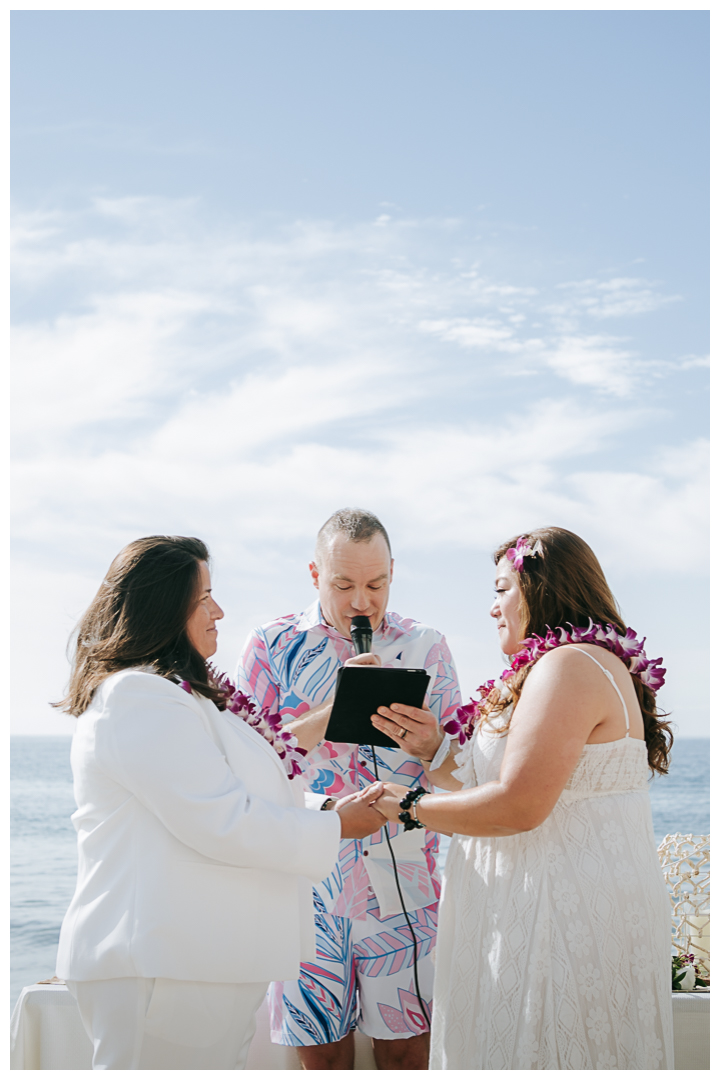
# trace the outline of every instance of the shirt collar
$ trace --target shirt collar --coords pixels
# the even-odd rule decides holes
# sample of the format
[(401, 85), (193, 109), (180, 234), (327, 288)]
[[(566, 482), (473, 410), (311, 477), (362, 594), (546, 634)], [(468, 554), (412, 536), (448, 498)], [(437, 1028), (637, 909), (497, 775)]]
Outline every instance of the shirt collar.
[[(303, 611), (296, 626), (300, 632), (318, 628), (325, 632), (329, 636), (344, 641), (349, 641), (341, 633), (327, 623), (322, 614), (319, 598)], [(382, 636), (390, 629), (391, 624), (395, 625), (394, 613), (386, 611), (383, 621), (375, 633)]]

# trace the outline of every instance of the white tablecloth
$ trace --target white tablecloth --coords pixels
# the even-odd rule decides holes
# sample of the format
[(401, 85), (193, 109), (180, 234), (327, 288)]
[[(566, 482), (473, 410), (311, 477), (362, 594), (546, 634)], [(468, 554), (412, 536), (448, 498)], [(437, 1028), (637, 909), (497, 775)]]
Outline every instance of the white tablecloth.
[[(83, 1027), (75, 1000), (63, 983), (37, 984), (24, 988), (18, 1000), (11, 1019), (11, 1069), (54, 1070), (91, 1069), (92, 1047)], [(271, 1044), (267, 1006), (264, 1002), (257, 1014), (257, 1030), (250, 1048), (246, 1068), (262, 1070), (300, 1070), (300, 1065), (296, 1052), (292, 1048)], [(375, 1066), (370, 1039), (356, 1031), (355, 1042), (356, 1048), (355, 1069), (372, 1070)]]
[[(11, 1069), (56, 1070), (91, 1069), (91, 1045), (82, 1025), (75, 1001), (63, 983), (39, 984), (24, 988), (14, 1010), (11, 1022)], [(690, 1070), (709, 1068), (710, 993), (673, 993), (673, 1015), (675, 1046), (675, 1068)], [(268, 1011), (265, 1002), (257, 1014), (257, 1030), (250, 1049), (246, 1069), (290, 1071), (301, 1068), (294, 1049), (272, 1044), (270, 1040)], [(355, 1069), (368, 1070), (375, 1069), (370, 1040), (356, 1031), (356, 1050)]]
[(675, 1053), (675, 1069), (696, 1070), (710, 1070), (710, 990), (706, 992), (697, 992), (673, 993), (673, 1018)]

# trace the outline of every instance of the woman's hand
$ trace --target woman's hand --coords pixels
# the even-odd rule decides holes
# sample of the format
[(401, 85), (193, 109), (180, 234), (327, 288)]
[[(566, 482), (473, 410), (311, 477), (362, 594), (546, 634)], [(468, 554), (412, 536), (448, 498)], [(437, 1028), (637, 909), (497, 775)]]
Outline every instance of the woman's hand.
[(389, 707), (380, 706), (379, 714), (373, 714), (371, 721), (374, 727), (388, 735), (407, 753), (429, 763), (433, 759), (443, 740), (444, 734), (440, 728), (436, 716), (426, 707), (421, 709), (399, 704), (394, 704)]
[(394, 823), (399, 823), (400, 804), (400, 800), (407, 795), (408, 787), (392, 783), (383, 783), (384, 790), (375, 803), (375, 809), (381, 813), (385, 819)]
[(385, 823), (385, 819), (372, 804), (382, 794), (384, 785), (379, 781), (360, 792), (355, 792), (345, 796), (336, 803), (334, 810), (339, 814), (341, 821), (341, 835), (343, 839), (361, 839), (380, 830)]

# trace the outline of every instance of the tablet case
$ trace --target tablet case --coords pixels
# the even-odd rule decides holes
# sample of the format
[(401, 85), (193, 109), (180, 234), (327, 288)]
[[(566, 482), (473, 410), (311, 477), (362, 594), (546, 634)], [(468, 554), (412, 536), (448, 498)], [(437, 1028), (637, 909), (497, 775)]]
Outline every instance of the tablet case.
[(430, 678), (424, 669), (381, 668), (366, 666), (342, 667), (338, 672), (334, 702), (327, 730), (324, 737), (328, 740), (353, 744), (383, 746), (398, 749), (398, 743), (373, 726), (370, 719), (372, 714), (377, 712), (379, 706), (389, 706), (394, 703), (422, 708)]

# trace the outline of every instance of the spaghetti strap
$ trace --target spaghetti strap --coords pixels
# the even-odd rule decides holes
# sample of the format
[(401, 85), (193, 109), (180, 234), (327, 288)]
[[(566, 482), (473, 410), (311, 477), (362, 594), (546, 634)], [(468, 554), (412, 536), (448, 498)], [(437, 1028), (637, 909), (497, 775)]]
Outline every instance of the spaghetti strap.
[[(572, 651), (578, 651), (594, 662), (607, 677), (613, 686), (619, 697), (623, 708), (626, 722), (626, 731), (625, 738), (630, 738), (630, 724), (628, 710), (624, 698), (619, 689), (611, 672), (607, 669), (593, 656), (582, 649), (575, 647)], [(573, 648), (572, 645), (567, 647)]]

